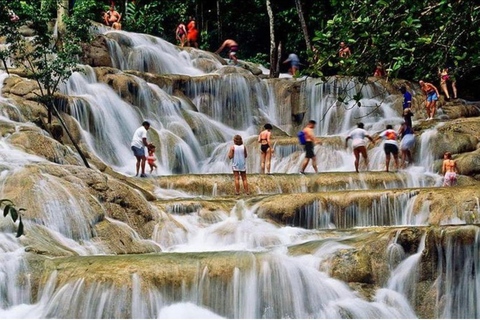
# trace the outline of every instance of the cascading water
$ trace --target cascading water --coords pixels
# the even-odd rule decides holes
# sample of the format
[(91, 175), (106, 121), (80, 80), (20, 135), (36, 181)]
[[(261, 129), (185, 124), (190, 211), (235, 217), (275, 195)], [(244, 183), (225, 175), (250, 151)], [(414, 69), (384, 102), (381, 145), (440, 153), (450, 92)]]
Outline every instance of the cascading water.
[[(338, 195), (335, 201), (316, 200), (302, 207), (287, 220), (287, 227), (262, 217), (262, 200), (239, 200), (228, 197), (219, 181), (197, 193), (163, 186), (152, 179), (129, 183), (144, 194), (149, 192), (145, 184), (152, 184), (158, 201), (148, 202), (134, 191), (137, 201), (128, 200), (127, 186), (121, 187), (120, 197), (107, 187), (120, 182), (108, 180), (99, 183), (85, 173), (51, 164), (43, 158), (28, 154), (12, 146), (7, 133), (0, 141), (0, 195), (10, 195), (15, 181), (25, 173), (32, 186), (26, 197), (36, 213), (25, 220), (27, 238), (15, 239), (12, 234), (15, 228), (6, 218), (0, 222), (0, 317), (121, 318), (195, 317), (214, 318), (415, 318), (412, 282), (425, 245), (425, 234), (417, 252), (407, 257), (397, 242), (400, 232), (390, 242), (389, 256), (398, 266), (391, 265), (389, 279), (372, 300), (368, 299), (324, 270), (329, 258), (363, 241), (362, 236), (352, 235), (351, 230), (377, 226), (426, 226), (430, 214), (429, 203), (415, 207), (417, 191), (407, 190), (368, 197), (360, 193), (357, 200), (345, 205), (346, 193)], [(87, 66), (73, 75), (62, 89), (71, 99), (62, 109), (76, 120), (87, 151), (121, 173), (134, 174), (135, 162), (130, 149), (131, 136), (145, 118), (150, 121), (149, 141), (157, 145), (159, 173), (163, 175), (231, 173), (227, 152), (234, 134), (242, 134), (249, 153), (248, 172), (259, 171), (258, 128), (268, 121), (276, 127), (279, 138), (272, 164), (274, 173), (297, 173), (304, 158), (303, 150), (294, 140), (283, 142), (311, 118), (318, 120), (316, 134), (327, 138), (316, 149), (320, 171), (331, 171), (332, 183), (320, 185), (300, 176), (287, 187), (293, 192), (351, 192), (354, 196), (358, 190), (431, 187), (434, 183), (422, 173), (429, 170), (434, 159), (429, 148), (429, 138), (434, 132), (427, 131), (419, 139), (422, 160), (418, 166), (383, 182), (370, 181), (366, 175), (352, 175), (339, 183), (338, 171), (351, 172), (354, 168), (352, 152), (344, 148), (344, 139), (357, 121), (365, 122), (367, 130), (373, 134), (382, 130), (387, 123), (398, 124), (402, 119), (392, 100), (380, 84), (363, 85), (354, 79), (335, 79), (325, 83), (318, 80), (261, 79), (242, 69), (222, 65), (215, 55), (193, 49), (182, 51), (161, 39), (145, 35), (105, 30), (114, 68), (161, 74), (165, 83), (151, 82), (133, 72), (95, 69)], [(480, 291), (478, 265), (479, 233), (477, 229), (474, 243), (458, 243), (449, 239), (446, 249), (439, 247), (439, 295), (437, 310), (440, 317), (478, 317), (480, 312), (474, 302)], [(0, 96), (1, 121), (13, 126), (15, 133), (21, 127), (36, 127), (22, 120), (22, 114), (13, 102)], [(257, 186), (257, 193), (268, 199), (268, 194), (285, 193), (286, 187), (273, 176), (271, 185)], [(384, 157), (381, 145), (369, 149), (371, 170), (383, 170)], [(323, 245), (312, 253), (291, 253), (298, 247), (307, 249), (318, 241)], [(284, 96), (293, 80), (297, 96), (286, 103)], [(292, 118), (291, 109), (294, 104), (303, 118)], [(7, 75), (0, 73), (0, 92)], [(116, 211), (111, 208), (134, 208), (131, 212)], [(338, 241), (326, 241), (334, 231)], [(455, 275), (461, 275), (461, 283), (454, 283)], [(474, 275), (474, 284), (468, 283), (470, 273)], [(125, 250), (130, 242), (133, 249)]]

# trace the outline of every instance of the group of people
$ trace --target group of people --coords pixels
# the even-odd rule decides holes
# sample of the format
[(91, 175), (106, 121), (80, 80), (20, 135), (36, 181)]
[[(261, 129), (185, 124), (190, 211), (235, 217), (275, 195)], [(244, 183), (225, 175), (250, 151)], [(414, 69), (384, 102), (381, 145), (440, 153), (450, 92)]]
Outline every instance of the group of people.
[(176, 39), (180, 42), (180, 46), (183, 48), (186, 45), (192, 47), (198, 48), (198, 30), (196, 26), (195, 18), (193, 17), (189, 17), (189, 21), (187, 25), (183, 24), (185, 23), (180, 23), (177, 27), (175, 31), (175, 35)]
[(122, 17), (120, 13), (119, 13), (115, 10), (115, 6), (112, 4), (109, 9), (108, 11), (103, 13), (103, 19), (105, 23), (105, 25), (111, 27), (116, 30), (121, 30), (122, 26), (120, 22)]

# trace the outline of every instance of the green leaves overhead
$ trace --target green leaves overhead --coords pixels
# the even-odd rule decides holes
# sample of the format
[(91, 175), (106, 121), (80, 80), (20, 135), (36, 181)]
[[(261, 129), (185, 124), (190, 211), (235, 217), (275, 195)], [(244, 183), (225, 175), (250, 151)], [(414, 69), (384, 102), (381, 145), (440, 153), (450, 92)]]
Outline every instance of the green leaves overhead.
[[(479, 37), (480, 33), (480, 6), (473, 1), (437, 1), (397, 0), (393, 1), (375, 0), (329, 0), (326, 11), (323, 15), (326, 22), (323, 27), (316, 31), (314, 41), (318, 52), (315, 57), (311, 51), (310, 58), (311, 65), (307, 73), (313, 76), (339, 74), (361, 76), (372, 76), (379, 60), (391, 76), (400, 77), (413, 80), (426, 79), (434, 82), (437, 78), (437, 69), (447, 66), (454, 67), (457, 78), (470, 78), (480, 65), (479, 51), (480, 47)], [(345, 41), (352, 51), (352, 56), (348, 58), (340, 58), (338, 53), (340, 41)]]

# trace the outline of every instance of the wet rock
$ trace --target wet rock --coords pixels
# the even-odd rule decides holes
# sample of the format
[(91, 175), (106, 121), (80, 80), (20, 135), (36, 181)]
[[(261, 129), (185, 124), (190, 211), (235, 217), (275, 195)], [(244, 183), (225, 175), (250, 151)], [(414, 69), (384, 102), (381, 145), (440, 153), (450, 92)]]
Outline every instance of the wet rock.
[(89, 65), (93, 67), (111, 67), (113, 66), (108, 48), (107, 42), (105, 36), (101, 35), (97, 35), (92, 42), (88, 44), (82, 45), (83, 52), (84, 54), (82, 58), (82, 63)]
[(184, 92), (186, 83), (190, 81), (191, 77), (184, 75), (162, 75), (145, 72), (141, 72), (133, 70), (126, 70), (125, 73), (131, 74), (143, 79), (148, 82), (155, 84), (164, 90), (170, 91), (174, 92), (178, 90)]
[(57, 141), (37, 131), (21, 131), (23, 132), (14, 133), (9, 139), (10, 143), (18, 148), (23, 150), (31, 154), (43, 157), (49, 161), (60, 164), (82, 165), (77, 156), (68, 148), (61, 144)]
[(95, 225), (96, 237), (94, 241), (105, 247), (110, 252), (116, 254), (139, 254), (146, 253), (161, 252), (160, 246), (152, 241), (140, 239), (127, 225), (123, 225), (117, 222), (109, 220), (105, 220)]

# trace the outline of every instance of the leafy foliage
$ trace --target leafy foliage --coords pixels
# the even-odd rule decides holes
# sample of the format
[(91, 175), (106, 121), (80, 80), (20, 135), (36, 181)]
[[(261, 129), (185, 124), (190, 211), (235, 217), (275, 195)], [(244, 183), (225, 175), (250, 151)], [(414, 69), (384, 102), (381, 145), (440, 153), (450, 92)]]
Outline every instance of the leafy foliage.
[[(330, 0), (328, 9), (330, 13), (325, 24), (315, 35), (317, 53), (309, 52), (312, 65), (308, 72), (312, 75), (328, 75), (337, 74), (363, 76), (372, 75), (378, 60), (382, 62), (392, 76), (410, 79), (437, 79), (438, 68), (442, 68), (446, 65), (455, 69), (455, 73), (460, 77), (469, 75), (474, 67), (478, 67), (480, 62), (478, 38), (480, 34), (480, 6), (472, 1), (432, 1), (398, 0), (389, 2), (381, 0)], [(338, 46), (341, 41), (345, 41), (353, 52), (350, 58), (339, 58), (338, 53)]]
[(10, 214), (10, 216), (14, 223), (18, 221), (18, 225), (16, 237), (19, 237), (24, 234), (24, 226), (22, 221), (21, 212), (26, 211), (26, 209), (22, 208), (17, 208), (13, 202), (11, 200), (7, 199), (1, 199), (0, 202), (0, 208), (4, 207), (3, 208), (3, 217), (5, 217)]
[[(158, 1), (153, 2), (137, 1), (128, 3), (126, 11), (126, 15), (124, 25), (124, 29), (136, 32), (164, 36), (168, 35), (168, 39), (174, 33), (176, 26), (179, 22), (184, 20), (188, 6), (184, 2)], [(164, 28), (168, 25), (167, 29)]]
[[(48, 111), (48, 123), (51, 123), (53, 113), (57, 117), (87, 167), (90, 167), (84, 155), (74, 140), (55, 106), (54, 97), (60, 84), (67, 80), (77, 68), (82, 49), (81, 44), (90, 41), (90, 19), (95, 14), (93, 9), (96, 5), (94, 0), (77, 0), (77, 4), (70, 17), (65, 16), (61, 17), (65, 25), (65, 29), (60, 23), (58, 35), (53, 30), (52, 22), (57, 16), (57, 10), (64, 2), (59, 0), (23, 1), (16, 7), (23, 18), (32, 22), (32, 26), (35, 30), (35, 35), (29, 39), (22, 36), (19, 31), (19, 24), (11, 22), (7, 9), (9, 5), (6, 0), (0, 0), (2, 11), (0, 22), (0, 30), (8, 30), (7, 40), (9, 45), (0, 56), (0, 58), (9, 57), (17, 67), (21, 68), (32, 78), (37, 82), (40, 93), (33, 92), (41, 103), (45, 105)], [(8, 70), (6, 62), (4, 66)]]

